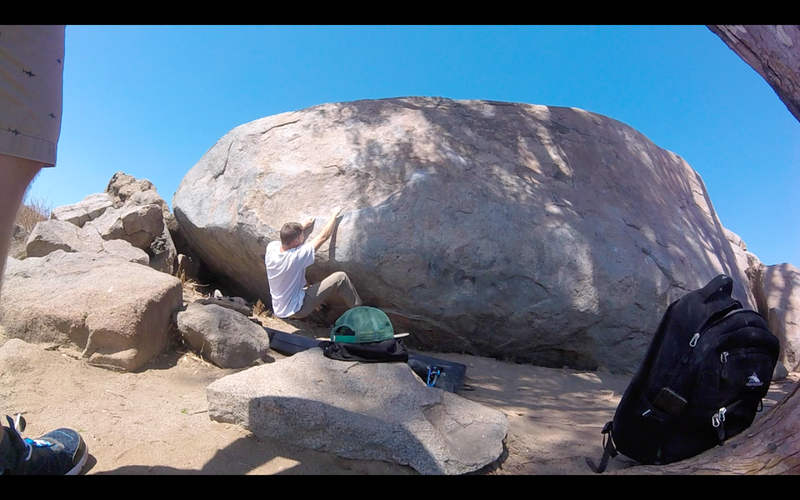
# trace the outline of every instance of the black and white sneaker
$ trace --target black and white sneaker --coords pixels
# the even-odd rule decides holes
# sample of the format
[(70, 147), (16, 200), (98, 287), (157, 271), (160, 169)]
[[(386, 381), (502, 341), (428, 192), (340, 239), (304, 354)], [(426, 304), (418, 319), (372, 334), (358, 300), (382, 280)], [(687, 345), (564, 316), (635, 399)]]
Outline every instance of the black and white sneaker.
[(88, 458), (88, 447), (78, 432), (71, 429), (61, 428), (50, 432), (36, 439), (23, 438), (20, 434), (25, 429), (25, 420), (18, 414), (16, 421), (6, 416), (10, 427), (2, 427), (6, 439), (12, 450), (12, 457), (4, 467), (3, 474), (22, 475), (76, 475), (80, 473)]

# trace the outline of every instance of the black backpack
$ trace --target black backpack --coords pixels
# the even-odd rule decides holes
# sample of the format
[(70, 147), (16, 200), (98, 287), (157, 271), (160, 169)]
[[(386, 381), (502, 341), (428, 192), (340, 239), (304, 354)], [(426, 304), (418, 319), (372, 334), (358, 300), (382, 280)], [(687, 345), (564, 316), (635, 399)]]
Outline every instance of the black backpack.
[(598, 468), (587, 458), (590, 468), (599, 473), (604, 471), (609, 458), (621, 453), (645, 465), (662, 465), (687, 459), (715, 446), (748, 428), (762, 407), (762, 399), (768, 391), (779, 352), (779, 341), (769, 330), (765, 319), (755, 311), (742, 309), (741, 303), (731, 298), (733, 283), (730, 277), (721, 274), (701, 289), (693, 291), (671, 304), (663, 316), (643, 362), (624, 394), (616, 411), (613, 421), (607, 423), (602, 431), (604, 455)]

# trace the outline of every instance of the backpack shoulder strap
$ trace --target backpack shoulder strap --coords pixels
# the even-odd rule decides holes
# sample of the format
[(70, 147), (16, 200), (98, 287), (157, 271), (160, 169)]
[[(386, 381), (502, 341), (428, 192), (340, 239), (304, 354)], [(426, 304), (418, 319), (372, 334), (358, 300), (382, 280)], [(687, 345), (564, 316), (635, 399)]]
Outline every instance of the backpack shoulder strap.
[[(587, 464), (593, 472), (600, 474), (604, 472), (608, 464), (610, 458), (616, 457), (618, 453), (613, 443), (612, 430), (613, 421), (609, 421), (605, 425), (602, 431), (603, 435), (603, 445), (604, 451), (599, 465), (595, 465), (593, 460), (588, 457), (585, 457)], [(606, 441), (606, 434), (608, 434), (608, 438)]]

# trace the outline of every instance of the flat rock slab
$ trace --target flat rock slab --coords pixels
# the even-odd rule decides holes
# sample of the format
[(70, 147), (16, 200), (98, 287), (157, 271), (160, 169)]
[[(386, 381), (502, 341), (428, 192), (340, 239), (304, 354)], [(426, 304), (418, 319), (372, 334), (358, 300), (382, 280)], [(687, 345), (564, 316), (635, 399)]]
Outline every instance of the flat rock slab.
[(410, 466), (423, 474), (462, 474), (475, 471), (497, 460), (503, 452), (503, 443), (510, 424), (503, 413), (447, 392), (425, 386), (405, 363), (350, 363), (325, 358), (321, 349), (311, 349), (285, 359), (222, 378), (207, 387), (209, 415), (213, 420), (241, 425), (260, 437), (276, 439), (310, 449), (332, 453), (346, 458), (382, 460)]

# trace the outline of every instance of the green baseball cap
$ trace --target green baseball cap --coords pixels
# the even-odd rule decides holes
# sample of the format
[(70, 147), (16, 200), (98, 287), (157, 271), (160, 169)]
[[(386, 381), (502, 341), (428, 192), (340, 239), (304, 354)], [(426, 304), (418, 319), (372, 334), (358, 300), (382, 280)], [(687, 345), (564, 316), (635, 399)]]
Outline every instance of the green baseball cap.
[(360, 306), (348, 310), (336, 321), (331, 333), (331, 341), (349, 343), (367, 343), (378, 342), (407, 336), (409, 334), (394, 334), (394, 329), (387, 315), (379, 309), (366, 306)]

